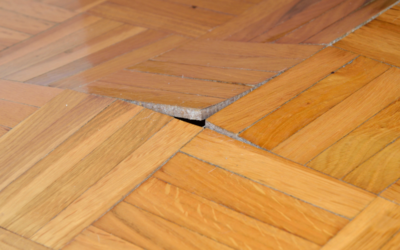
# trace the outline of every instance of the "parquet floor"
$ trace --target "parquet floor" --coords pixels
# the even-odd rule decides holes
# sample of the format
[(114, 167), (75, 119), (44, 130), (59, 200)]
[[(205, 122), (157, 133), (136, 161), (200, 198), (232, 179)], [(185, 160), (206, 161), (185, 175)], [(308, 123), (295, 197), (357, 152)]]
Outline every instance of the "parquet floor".
[[(145, 0), (0, 0), (0, 250), (63, 250), (212, 249), (276, 250), (303, 249), (400, 250), (400, 36), (400, 4), (393, 0)], [(206, 120), (206, 127), (197, 126), (173, 117)]]

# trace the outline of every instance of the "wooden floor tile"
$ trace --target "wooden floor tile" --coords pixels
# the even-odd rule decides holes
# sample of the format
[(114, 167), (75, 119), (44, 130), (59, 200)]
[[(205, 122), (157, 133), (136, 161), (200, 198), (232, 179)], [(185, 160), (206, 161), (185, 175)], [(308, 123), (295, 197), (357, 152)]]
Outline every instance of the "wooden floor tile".
[(319, 245), (323, 245), (345, 225), (349, 221), (341, 217), (320, 209), (257, 183), (238, 176), (183, 154), (179, 153), (173, 158), (160, 170), (155, 173), (154, 177), (195, 194), (244, 214), (260, 220), (311, 241)]
[(255, 4), (250, 1), (246, 1), (228, 0), (220, 0), (216, 1), (206, 0), (170, 0), (171, 2), (183, 4), (191, 6), (193, 8), (202, 8), (215, 11), (233, 15), (238, 15), (240, 14)]
[(332, 48), (325, 49), (279, 76), (248, 95), (210, 117), (208, 121), (213, 124), (234, 133), (238, 133), (254, 123), (286, 102), (328, 75), (356, 57), (356, 55), (340, 50)]
[(315, 169), (328, 174), (337, 178), (342, 178), (372, 156), (377, 153), (387, 145), (400, 136), (400, 125), (399, 121), (400, 117), (400, 101), (396, 101), (349, 134), (338, 142), (333, 145), (319, 155), (310, 162), (307, 165)]
[(0, 229), (0, 248), (6, 250), (28, 250), (26, 249), (33, 250), (49, 250), (49, 248), (45, 247), (34, 242), (28, 239), (22, 237), (6, 230), (1, 228)]
[(200, 233), (221, 243), (237, 249), (275, 249), (279, 247), (286, 249), (294, 248), (301, 249), (319, 249), (317, 245), (283, 231), (275, 228), (212, 202), (192, 194), (179, 188), (159, 180), (151, 178), (142, 185), (124, 200), (125, 201), (142, 209), (150, 212), (189, 229)]
[(305, 164), (341, 138), (349, 133), (388, 105), (399, 98), (400, 92), (400, 85), (397, 83), (400, 75), (400, 69), (392, 68), (368, 84), (339, 104), (334, 107), (314, 121), (274, 148), (273, 152), (300, 163)]
[(347, 249), (351, 250), (356, 249), (380, 249), (400, 228), (400, 206), (390, 202), (381, 198), (376, 198), (375, 200), (342, 230), (330, 241), (322, 248), (323, 250), (334, 249)]
[(10, 128), (3, 126), (0, 125), (0, 137), (6, 134), (10, 129)]
[(34, 113), (39, 108), (35, 107), (26, 105), (18, 103), (2, 100), (0, 98), (0, 125), (6, 126), (11, 128), (17, 125), (22, 121)]
[(388, 63), (398, 66), (400, 66), (400, 62), (399, 57), (400, 51), (396, 45), (400, 39), (400, 26), (395, 25), (380, 21), (376, 20), (372, 22), (361, 28), (356, 32), (352, 34), (335, 44), (335, 46), (348, 50)]
[(0, 8), (0, 21), (2, 27), (32, 35), (36, 34), (52, 27), (55, 23), (47, 21), (29, 17), (12, 11), (8, 11)]
[(400, 204), (400, 183), (398, 180), (397, 182), (393, 184), (388, 188), (381, 193), (380, 196), (381, 196), (392, 201), (396, 202)]
[(30, 35), (25, 33), (16, 31), (9, 29), (1, 27), (0, 28), (0, 44), (4, 45), (5, 46), (10, 46), (14, 44), (29, 38), (30, 36)]
[(70, 0), (66, 1), (62, 0), (41, 0), (41, 2), (51, 5), (70, 10), (71, 11), (82, 12), (106, 1), (104, 0)]
[(317, 83), (315, 85), (284, 105), (243, 132), (240, 136), (266, 149), (271, 150), (333, 107), (345, 99), (365, 85), (389, 69), (391, 67), (364, 57), (359, 57), (350, 64)]
[(386, 243), (385, 244), (384, 246), (379, 249), (381, 250), (394, 250), (398, 249), (398, 248), (400, 245), (400, 234), (398, 233)]
[(383, 21), (386, 22), (397, 25), (400, 25), (400, 18), (399, 20), (400, 12), (400, 5), (396, 5), (378, 17), (377, 16), (377, 20)]
[[(169, 123), (130, 155), (111, 171), (104, 176), (89, 189), (31, 237), (31, 239), (44, 245), (54, 248), (61, 248), (72, 239), (80, 232), (108, 210), (131, 190), (145, 179), (156, 169), (201, 130), (199, 127), (181, 121), (175, 120)], [(90, 210), (84, 209), (88, 207), (92, 208)]]
[(73, 241), (63, 248), (63, 250), (73, 250), (77, 249), (84, 250), (106, 250), (110, 249), (121, 250), (141, 250), (142, 248), (132, 244), (102, 230), (93, 226), (90, 226), (84, 231), (76, 237)]
[(124, 240), (135, 244), (146, 249), (180, 249), (184, 250), (189, 249), (215, 249), (228, 250), (232, 248), (185, 228), (144, 210), (138, 208), (126, 202), (122, 202), (113, 209), (94, 223), (95, 226)]
[(207, 129), (194, 139), (181, 150), (190, 155), (252, 179), (278, 190), (320, 207), (349, 218), (355, 217), (375, 196), (367, 192), (315, 171), (275, 155), (229, 138)]

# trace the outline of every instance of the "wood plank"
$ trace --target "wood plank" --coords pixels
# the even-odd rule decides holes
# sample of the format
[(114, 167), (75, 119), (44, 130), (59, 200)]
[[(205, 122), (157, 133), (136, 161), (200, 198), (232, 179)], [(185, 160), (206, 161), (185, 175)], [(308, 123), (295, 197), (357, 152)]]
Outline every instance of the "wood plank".
[(376, 198), (373, 202), (345, 227), (322, 248), (324, 250), (335, 249), (363, 249), (367, 250), (378, 249), (396, 233), (400, 228), (400, 206), (380, 198)]
[(301, 43), (323, 30), (327, 27), (350, 14), (352, 12), (363, 6), (364, 4), (369, 2), (369, 0), (346, 0), (311, 21), (295, 30), (275, 42), (282, 43)]
[(160, 56), (153, 59), (153, 60), (158, 61), (178, 63), (193, 65), (205, 66), (212, 67), (231, 68), (252, 70), (271, 71), (281, 71), (286, 69), (302, 61), (301, 59), (284, 58), (274, 57), (251, 57), (211, 53), (197, 52), (178, 49), (166, 53)]
[(94, 226), (132, 243), (149, 250), (171, 249), (184, 250), (190, 250), (195, 249), (199, 250), (204, 249), (215, 249), (228, 250), (232, 248), (217, 242), (202, 235), (180, 226), (146, 211), (138, 208), (126, 202), (122, 202), (113, 209), (94, 223)]
[(400, 234), (398, 233), (386, 243), (385, 244), (384, 246), (379, 249), (381, 250), (394, 250), (398, 249), (398, 248), (400, 245)]
[(397, 181), (388, 188), (381, 193), (380, 196), (381, 196), (392, 201), (396, 202), (400, 204), (400, 182), (398, 181)]
[(105, 0), (71, 0), (67, 1), (61, 0), (39, 0), (42, 2), (62, 8), (70, 10), (70, 11), (81, 12), (85, 11), (103, 2), (105, 2)]
[(240, 134), (241, 137), (266, 149), (271, 150), (285, 140), (310, 123), (368, 83), (389, 69), (390, 67), (386, 65), (364, 57), (358, 57), (352, 63), (332, 74), (298, 96), (261, 120)]
[(69, 20), (58, 25), (53, 28), (39, 34), (30, 39), (20, 43), (5, 51), (0, 52), (0, 65), (6, 64), (16, 59), (45, 47), (46, 47), (60, 39), (73, 33), (94, 23), (100, 20), (100, 18), (92, 16), (85, 14), (79, 15)]
[(190, 78), (211, 80), (224, 82), (241, 83), (251, 85), (255, 85), (275, 75), (277, 73), (269, 72), (255, 71), (249, 70), (233, 69), (221, 68), (209, 67), (194, 65), (188, 65), (177, 63), (164, 62), (154, 61), (149, 60), (129, 68), (127, 69), (138, 71), (159, 74), (172, 75), (182, 77)]
[(144, 111), (136, 115), (142, 108), (135, 105), (122, 102), (117, 102), (96, 117), (45, 158), (30, 169), (21, 177), (8, 186), (0, 195), (2, 215), (0, 219), (1, 225), (23, 236), (30, 237), (83, 193), (98, 180), (117, 165), (171, 119), (165, 115), (157, 114), (149, 110)]
[(400, 117), (400, 101), (397, 101), (384, 109), (365, 123), (353, 131), (345, 137), (330, 147), (315, 158), (309, 163), (307, 165), (315, 169), (340, 179), (353, 170), (366, 160), (377, 153), (395, 139), (400, 136), (400, 125), (399, 121)]
[(52, 22), (62, 22), (74, 16), (75, 14), (74, 12), (64, 9), (34, 1), (26, 0), (2, 0), (0, 3), (0, 8), (11, 11), (19, 13), (27, 16), (44, 20)]
[(97, 81), (75, 89), (78, 91), (93, 94), (135, 101), (149, 103), (169, 105), (200, 109), (205, 108), (224, 101), (225, 99), (221, 98), (211, 97), (194, 94), (176, 93), (176, 92), (161, 90), (135, 87), (133, 86)]
[[(337, 105), (289, 138), (274, 148), (273, 152), (300, 163), (304, 164), (308, 162), (334, 143), (350, 132), (398, 98), (400, 94), (400, 85), (398, 84), (400, 73), (400, 69), (392, 68), (380, 76), (339, 104)], [(311, 139), (313, 143), (308, 143)]]
[(154, 177), (195, 194), (251, 217), (255, 218), (261, 221), (299, 236), (320, 245), (324, 244), (346, 224), (348, 220), (311, 205), (249, 180), (232, 174), (228, 172), (181, 153), (179, 153), (153, 175)]
[(7, 10), (0, 9), (0, 20), (2, 27), (29, 34), (33, 35), (50, 28), (54, 25), (54, 23), (49, 21), (41, 20), (33, 18), (10, 11), (5, 11)]
[(49, 250), (49, 248), (43, 246), (36, 243), (32, 241), (15, 234), (4, 229), (0, 228), (0, 248), (6, 250), (28, 250), (26, 249), (33, 250)]
[(81, 29), (58, 40), (48, 45), (23, 56), (4, 65), (0, 66), (0, 77), (8, 76), (19, 71), (63, 52), (71, 49), (79, 45), (84, 44), (89, 40), (101, 35), (117, 27), (122, 24), (113, 21), (105, 20), (101, 20), (85, 28)]
[(187, 50), (195, 52), (199, 52), (217, 54), (222, 54), (239, 56), (254, 57), (273, 57), (299, 59), (303, 59), (308, 57), (315, 53), (324, 47), (317, 45), (279, 44), (248, 43), (246, 42), (222, 41), (204, 40), (195, 40), (195, 41), (182, 45), (179, 49), (183, 50)]
[(205, 236), (236, 249), (276, 249), (280, 247), (283, 249), (319, 249), (319, 246), (310, 242), (247, 216), (205, 199), (186, 191), (154, 178), (151, 178), (126, 198), (125, 201), (151, 213), (164, 218), (186, 228), (200, 233)]
[[(112, 99), (92, 96), (72, 91), (66, 90), (54, 98), (31, 116), (6, 134), (0, 138), (0, 150), (2, 153), (0, 157), (0, 190), (1, 190), (45, 156), (66, 139), (112, 102)], [(35, 144), (35, 147), (30, 146)]]
[(197, 80), (178, 77), (160, 75), (122, 70), (101, 79), (100, 81), (115, 84), (119, 84), (143, 88), (172, 91), (173, 92), (198, 95), (221, 98), (230, 98), (244, 92), (251, 87), (240, 85)]
[(17, 102), (34, 106), (41, 107), (57, 95), (61, 93), (62, 90), (54, 88), (39, 86), (28, 84), (10, 81), (0, 79), (0, 98), (6, 100)]
[(367, 21), (371, 18), (390, 6), (396, 2), (396, 0), (378, 0), (374, 1), (370, 1), (369, 4), (335, 23), (305, 41), (305, 43), (320, 44), (326, 44), (331, 42), (339, 38), (359, 25)]
[(49, 85), (55, 87), (68, 88), (75, 88), (88, 83), (96, 80), (108, 75), (139, 63), (163, 53), (172, 49), (188, 41), (188, 39), (183, 37), (179, 36), (172, 35), (164, 39), (158, 40), (148, 45), (132, 51), (115, 58), (91, 68), (87, 70), (61, 80), (52, 83)]
[(345, 181), (374, 193), (379, 193), (382, 191), (394, 182), (400, 177), (399, 168), (400, 157), (398, 153), (400, 148), (400, 141), (396, 139), (396, 141), (385, 148), (363, 163), (343, 178), (344, 182)]
[(80, 232), (108, 210), (123, 197), (149, 176), (149, 175), (201, 130), (199, 127), (177, 120), (173, 120), (129, 156), (110, 172), (102, 178), (88, 190), (48, 223), (32, 236), (31, 239), (37, 242), (53, 248), (61, 248)]
[(73, 241), (63, 248), (63, 250), (72, 250), (76, 249), (85, 250), (106, 250), (110, 249), (121, 250), (138, 250), (143, 249), (137, 246), (119, 238), (96, 227), (90, 226), (84, 231), (76, 237)]
[(156, 31), (151, 30), (147, 30), (123, 41), (115, 44), (97, 52), (89, 55), (83, 58), (70, 63), (51, 71), (27, 81), (29, 83), (37, 84), (42, 85), (47, 85), (53, 82), (56, 82), (64, 78), (66, 78), (101, 64), (116, 57), (156, 41), (166, 36), (166, 34)]
[(210, 117), (208, 121), (213, 124), (231, 132), (238, 133), (258, 120), (274, 110), (286, 102), (314, 84), (319, 80), (337, 69), (356, 57), (356, 55), (330, 47), (328, 47), (310, 58), (290, 69), (286, 72), (254, 91)]
[(183, 152), (198, 158), (249, 178), (285, 193), (320, 207), (349, 218), (353, 217), (365, 207), (375, 196), (363, 190), (347, 184), (335, 179), (265, 151), (256, 148), (209, 130), (205, 130), (182, 149)]
[(0, 99), (0, 125), (6, 126), (11, 128), (15, 126), (38, 110), (38, 108), (36, 107), (26, 105), (18, 103), (7, 101)]
[(400, 19), (399, 21), (400, 11), (400, 6), (398, 5), (396, 5), (391, 8), (378, 17), (377, 18), (376, 20), (378, 20), (386, 22), (397, 25), (400, 25)]
[(183, 4), (188, 5), (192, 7), (195, 6), (195, 8), (202, 8), (215, 11), (233, 15), (238, 15), (240, 14), (255, 4), (250, 3), (250, 2), (234, 0), (220, 0), (216, 1), (208, 0), (168, 0), (171, 2)]
[[(334, 45), (344, 49), (353, 51), (360, 54), (385, 62), (398, 66), (400, 65), (399, 54), (400, 56), (400, 49), (396, 46), (400, 40), (400, 27), (392, 24), (380, 21), (375, 21), (368, 24), (342, 40)], [(372, 42), (374, 46), (371, 45)]]
[(0, 28), (0, 44), (4, 45), (5, 46), (10, 46), (21, 41), (29, 38), (30, 36), (31, 35), (27, 34), (9, 29), (1, 27)]
[(10, 129), (11, 128), (5, 127), (0, 125), (0, 137), (6, 134)]
[(139, 27), (135, 27), (128, 25), (120, 25), (107, 32), (102, 35), (98, 36), (93, 39), (89, 39), (83, 44), (74, 48), (54, 56), (43, 61), (35, 64), (27, 68), (21, 70), (13, 74), (7, 76), (6, 79), (18, 81), (27, 81), (31, 79), (68, 64), (106, 48), (144, 31), (146, 29)]
[(262, 34), (258, 36), (251, 40), (253, 42), (272, 42), (284, 36), (294, 30), (295, 30), (303, 25), (319, 16), (344, 1), (342, 0), (322, 0), (320, 1), (316, 1), (307, 7), (302, 11), (293, 15), (292, 17), (279, 24)]

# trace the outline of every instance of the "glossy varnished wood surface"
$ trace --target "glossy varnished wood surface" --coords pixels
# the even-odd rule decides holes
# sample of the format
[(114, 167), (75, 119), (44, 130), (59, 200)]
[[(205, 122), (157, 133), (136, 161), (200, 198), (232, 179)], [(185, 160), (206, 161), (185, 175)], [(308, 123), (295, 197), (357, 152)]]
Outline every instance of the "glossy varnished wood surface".
[[(295, 0), (167, 0), (135, 1), (123, 0), (0, 0), (0, 249), (64, 249), (68, 250), (145, 249), (273, 249), (398, 249), (400, 245), (400, 179), (399, 78), (397, 46), (400, 14), (398, 5), (333, 45), (325, 46), (393, 4), (395, 0), (323, 0), (317, 1)], [(207, 129), (174, 118), (175, 113), (184, 117), (192, 113), (196, 119), (207, 119)]]

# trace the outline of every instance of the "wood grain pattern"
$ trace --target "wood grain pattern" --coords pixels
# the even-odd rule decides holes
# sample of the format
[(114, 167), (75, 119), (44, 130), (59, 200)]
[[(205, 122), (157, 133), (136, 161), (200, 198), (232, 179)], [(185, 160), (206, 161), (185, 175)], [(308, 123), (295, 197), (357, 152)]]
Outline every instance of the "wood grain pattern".
[(172, 49), (188, 41), (188, 39), (180, 36), (170, 36), (164, 39), (159, 40), (141, 48), (130, 52), (118, 57), (112, 59), (87, 70), (61, 80), (52, 83), (49, 85), (55, 87), (68, 88), (74, 88), (93, 81), (115, 72), (134, 65), (153, 57)]
[(238, 15), (240, 14), (255, 4), (248, 1), (226, 0), (213, 1), (211, 0), (168, 0), (172, 2), (183, 4), (191, 6), (193, 9), (193, 6), (206, 9), (233, 15)]
[(138, 71), (151, 73), (158, 74), (171, 75), (180, 77), (211, 80), (224, 82), (241, 83), (249, 85), (255, 85), (277, 74), (273, 72), (268, 72), (248, 70), (235, 69), (221, 68), (209, 67), (194, 65), (188, 65), (177, 63), (166, 62), (152, 61), (150, 60), (129, 68), (127, 69)]
[(180, 249), (184, 250), (189, 249), (215, 249), (228, 250), (233, 248), (228, 247), (202, 235), (164, 219), (144, 210), (138, 208), (126, 202), (122, 202), (94, 223), (95, 226), (127, 241), (149, 250), (158, 249)]
[(323, 245), (346, 224), (348, 220), (308, 204), (252, 181), (240, 177), (191, 157), (184, 154), (179, 153), (167, 163), (167, 164), (154, 174), (154, 177), (195, 194), (249, 216), (294, 234), (311, 241), (319, 245)]
[(396, 5), (391, 8), (378, 17), (377, 18), (376, 20), (378, 20), (386, 22), (397, 25), (400, 25), (400, 21), (398, 17), (400, 16), (400, 6), (398, 5)]
[(62, 0), (41, 0), (41, 1), (50, 5), (58, 6), (58, 7), (70, 10), (70, 11), (81, 12), (85, 11), (95, 6), (104, 2), (106, 1), (104, 0), (70, 0), (66, 1)]
[(258, 221), (200, 197), (164, 182), (153, 178), (152, 177), (125, 199), (125, 201), (142, 209), (150, 212), (189, 229), (200, 233), (221, 243), (237, 249), (275, 249), (279, 247), (286, 249), (319, 249), (317, 245), (278, 229)]
[(312, 37), (306, 40), (305, 43), (320, 44), (326, 44), (331, 42), (339, 38), (359, 25), (367, 21), (372, 17), (390, 6), (396, 2), (395, 0), (377, 0), (375, 1), (370, 1), (368, 5), (356, 11), (344, 18), (326, 28)]
[(47, 21), (33, 18), (13, 12), (14, 11), (8, 11), (1, 9), (0, 10), (0, 21), (2, 25), (2, 27), (29, 34), (33, 35), (45, 30), (48, 29), (54, 25), (54, 23)]
[(332, 249), (338, 250), (336, 249), (378, 249), (396, 233), (400, 228), (400, 206), (397, 205), (381, 198), (376, 198), (375, 200), (342, 230), (330, 241), (321, 249), (325, 250)]
[(207, 130), (196, 137), (182, 149), (182, 151), (195, 157), (214, 164), (228, 170), (242, 175), (310, 203), (346, 217), (351, 218), (358, 214), (375, 196), (367, 192), (305, 167), (270, 153), (231, 139), (209, 130)]
[(10, 129), (10, 128), (3, 126), (0, 125), (0, 137), (6, 134)]
[(8, 231), (2, 228), (0, 228), (0, 248), (6, 250), (49, 250), (49, 248), (45, 247), (27, 239)]
[(319, 80), (345, 64), (356, 57), (356, 55), (330, 47), (325, 49), (279, 76), (248, 95), (210, 117), (208, 121), (213, 124), (234, 133), (238, 133), (258, 120), (274, 110), (284, 103), (297, 95), (314, 84)]
[(266, 149), (271, 150), (279, 144), (339, 103), (390, 68), (389, 66), (380, 63), (363, 57), (359, 57), (350, 64), (327, 77), (316, 84), (312, 87), (261, 120), (239, 135), (240, 136)]
[(392, 201), (396, 202), (400, 204), (400, 182), (398, 181), (397, 181), (388, 188), (381, 193), (380, 196), (381, 196)]
[[(0, 150), (2, 153), (0, 157), (0, 177), (0, 190), (1, 190), (50, 152), (112, 102), (112, 100), (106, 98), (90, 96), (76, 92), (67, 90), (58, 95), (31, 116), (16, 127), (0, 138)], [(36, 145), (32, 148), (28, 145)], [(19, 158), (14, 156), (19, 154)]]
[(62, 92), (62, 90), (54, 88), (38, 86), (34, 85), (16, 82), (4, 80), (0, 79), (0, 99), (8, 100), (11, 101), (30, 105), (40, 107), (44, 105), (53, 98)]
[[(356, 32), (352, 34), (335, 44), (335, 46), (356, 52), (357, 53), (371, 57), (378, 60), (392, 64), (398, 66), (400, 65), (399, 55), (400, 53), (399, 49), (396, 45), (400, 39), (400, 27), (392, 24), (376, 20), (364, 26)], [(374, 46), (370, 45), (374, 43)]]
[(398, 249), (398, 248), (400, 245), (400, 235), (398, 232), (394, 237), (389, 240), (384, 246), (379, 249), (382, 250), (394, 250)]
[[(130, 155), (116, 167), (102, 178), (88, 190), (31, 237), (32, 240), (53, 248), (61, 248), (68, 242), (100, 216), (103, 214), (130, 191), (144, 180), (156, 169), (201, 130), (199, 127), (177, 120), (173, 120), (164, 127), (149, 140)], [(84, 210), (88, 207), (92, 208), (89, 210)]]
[(395, 139), (400, 136), (400, 125), (399, 121), (400, 117), (400, 102), (397, 101), (381, 111), (369, 120), (323, 152), (306, 165), (315, 169), (328, 174), (337, 178), (342, 178), (366, 160), (378, 152)]
[(9, 29), (1, 27), (0, 28), (0, 44), (6, 46), (10, 46), (16, 43), (29, 38), (30, 36), (31, 35), (27, 34)]
[(18, 103), (2, 100), (0, 98), (0, 125), (1, 125), (12, 128), (28, 117), (35, 112), (39, 108), (35, 107), (26, 105)]
[(100, 229), (93, 226), (90, 226), (84, 231), (80, 234), (69, 244), (62, 250), (72, 250), (76, 249), (85, 250), (106, 250), (110, 249), (121, 250), (138, 250), (143, 249), (128, 242), (121, 239)]
[[(277, 146), (273, 151), (278, 154), (300, 163), (305, 164), (341, 138), (347, 134), (388, 105), (397, 99), (400, 93), (400, 85), (397, 83), (400, 75), (400, 69), (392, 68), (383, 74), (342, 102), (334, 107), (298, 132)], [(311, 139), (313, 143), (305, 143), (310, 141)]]

